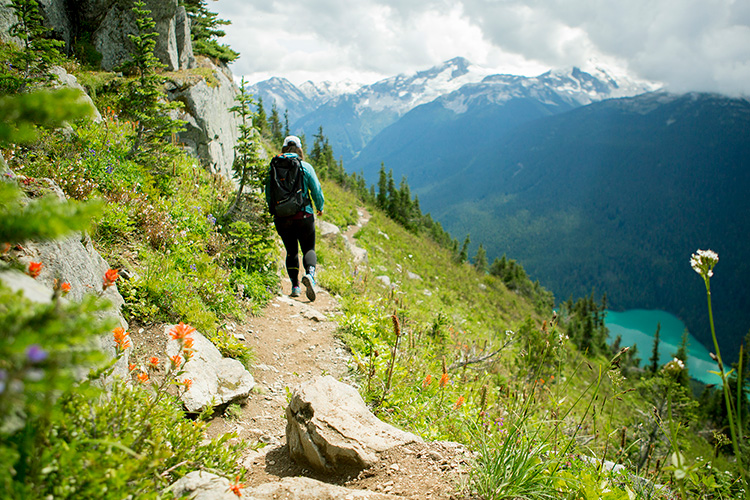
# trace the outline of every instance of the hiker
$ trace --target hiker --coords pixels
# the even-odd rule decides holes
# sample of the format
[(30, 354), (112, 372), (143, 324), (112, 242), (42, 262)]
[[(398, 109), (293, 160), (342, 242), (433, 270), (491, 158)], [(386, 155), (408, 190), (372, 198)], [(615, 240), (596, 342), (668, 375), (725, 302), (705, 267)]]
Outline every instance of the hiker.
[(320, 183), (312, 165), (304, 161), (304, 154), (300, 139), (296, 136), (289, 136), (284, 139), (281, 154), (273, 158), (270, 165), (268, 179), (266, 186), (266, 198), (270, 211), (274, 216), (274, 225), (283, 242), (286, 252), (286, 267), (292, 286), (291, 297), (298, 297), (301, 293), (299, 277), (299, 247), (302, 251), (304, 271), (302, 282), (306, 288), (306, 296), (311, 302), (315, 300), (315, 272), (317, 261), (315, 250), (315, 236), (314, 213), (311, 201), (314, 202), (318, 216), (322, 215), (324, 199)]

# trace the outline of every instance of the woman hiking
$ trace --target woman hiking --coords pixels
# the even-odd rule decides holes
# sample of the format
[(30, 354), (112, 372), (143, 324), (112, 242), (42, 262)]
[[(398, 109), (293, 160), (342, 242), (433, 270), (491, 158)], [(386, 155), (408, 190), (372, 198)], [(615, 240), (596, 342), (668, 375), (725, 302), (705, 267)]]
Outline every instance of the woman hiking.
[(304, 161), (304, 154), (300, 139), (296, 136), (289, 136), (284, 139), (281, 154), (273, 158), (270, 165), (268, 179), (266, 186), (266, 198), (270, 211), (274, 216), (274, 225), (283, 242), (286, 252), (286, 269), (292, 285), (291, 297), (297, 297), (301, 295), (299, 276), (299, 248), (303, 255), (304, 274), (301, 281), (306, 286), (306, 296), (311, 302), (315, 300), (315, 272), (317, 261), (315, 250), (315, 231), (313, 201), (319, 217), (323, 213), (324, 199), (320, 183), (312, 165)]

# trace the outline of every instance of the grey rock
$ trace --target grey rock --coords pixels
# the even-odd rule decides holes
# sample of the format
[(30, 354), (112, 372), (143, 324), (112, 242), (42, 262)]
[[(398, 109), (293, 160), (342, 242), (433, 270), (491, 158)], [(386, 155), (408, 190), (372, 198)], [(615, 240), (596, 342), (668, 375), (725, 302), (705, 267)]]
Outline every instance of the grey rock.
[[(193, 348), (194, 352), (192, 358), (184, 364), (182, 377), (193, 380), (190, 388), (182, 393), (180, 397), (187, 411), (193, 413), (197, 413), (212, 405), (216, 406), (247, 398), (255, 385), (253, 377), (238, 360), (223, 357), (217, 348), (199, 332), (195, 331), (191, 336), (194, 340)], [(167, 354), (171, 357), (179, 353), (180, 345), (178, 341), (170, 338), (167, 344)], [(166, 336), (174, 325), (166, 325), (165, 330)]]
[(231, 73), (224, 65), (218, 66), (206, 58), (200, 58), (200, 65), (211, 70), (213, 74), (210, 82), (203, 78), (196, 82), (180, 81), (174, 79), (168, 93), (170, 101), (178, 100), (184, 104), (184, 108), (176, 117), (187, 122), (185, 131), (179, 134), (179, 139), (190, 153), (199, 158), (204, 166), (231, 179), (233, 174), (232, 167), (234, 160), (234, 148), (238, 140), (240, 119), (228, 110), (236, 104), (234, 98), (238, 93), (238, 89), (233, 80)]
[(105, 15), (94, 31), (92, 41), (95, 48), (102, 55), (101, 68), (110, 72), (127, 61), (131, 60), (132, 43), (127, 36), (137, 33), (137, 26), (131, 13), (115, 4)]
[[(277, 499), (298, 500), (397, 500), (403, 497), (362, 490), (356, 490), (330, 484), (304, 477), (287, 477), (278, 481), (240, 490), (241, 498), (248, 498), (254, 500), (273, 500)], [(208, 472), (200, 471), (193, 471), (171, 485), (169, 488), (177, 498), (188, 498), (192, 500), (235, 500), (239, 498), (229, 489), (231, 484), (229, 480)]]
[[(237, 500), (238, 497), (229, 489), (231, 483), (227, 479), (211, 473), (202, 471), (194, 471), (189, 473), (171, 485), (169, 489), (173, 492), (176, 498), (188, 498), (192, 500)], [(243, 491), (243, 497), (247, 497)]]
[(59, 86), (63, 86), (77, 89), (82, 92), (81, 100), (87, 102), (91, 107), (93, 111), (92, 119), (98, 123), (102, 121), (102, 117), (99, 111), (96, 107), (93, 101), (84, 88), (80, 84), (75, 76), (71, 75), (63, 68), (59, 66), (53, 66), (49, 71), (58, 77)]
[(10, 28), (18, 21), (10, 5), (10, 0), (0, 0), (0, 40), (7, 43), (12, 42), (19, 46), (22, 42), (19, 38), (10, 36)]
[(417, 280), (421, 281), (422, 279), (423, 278), (419, 275), (410, 271), (407, 271), (407, 275), (409, 279), (413, 280)]
[(191, 25), (184, 6), (179, 6), (176, 13), (175, 20), (175, 38), (178, 57), (179, 69), (189, 69), (196, 66), (196, 60), (193, 51), (191, 35)]
[(316, 218), (316, 225), (318, 226), (321, 237), (333, 236), (341, 234), (340, 228), (334, 224)]
[(391, 500), (403, 499), (404, 497), (364, 490), (351, 489), (319, 481), (305, 477), (286, 477), (280, 481), (261, 485), (247, 490), (248, 497), (257, 500), (272, 500), (282, 498), (292, 500)]
[(364, 469), (377, 463), (379, 453), (400, 445), (422, 441), (418, 436), (398, 429), (377, 419), (369, 410), (358, 392), (352, 387), (329, 376), (315, 378), (295, 389), (286, 411), (287, 424), (286, 435), (291, 457), (296, 461), (307, 464), (315, 469), (328, 472), (342, 472), (349, 467)]
[(376, 279), (382, 283), (387, 287), (391, 287), (392, 283), (389, 277), (384, 275), (380, 275), (382, 276), (377, 276)]
[[(81, 301), (86, 294), (96, 293), (109, 301), (113, 307), (97, 313), (100, 319), (110, 318), (115, 325), (127, 329), (127, 323), (119, 310), (125, 302), (114, 285), (103, 291), (103, 276), (110, 267), (96, 250), (89, 236), (81, 233), (74, 233), (65, 238), (45, 242), (28, 241), (24, 243), (21, 251), (14, 251), (19, 262), (26, 266), (31, 262), (41, 262), (43, 266), (38, 277), (33, 279), (21, 273), (9, 272), (1, 274), (0, 279), (13, 290), (23, 292), (28, 299), (47, 304), (53, 296), (53, 287), (56, 279), (70, 283), (71, 290), (63, 301)], [(95, 339), (96, 347), (112, 359), (116, 356), (116, 349), (112, 332), (108, 331)], [(114, 367), (113, 376), (125, 377), (128, 375), (127, 356), (122, 356)], [(53, 183), (48, 180), (51, 191), (57, 196), (64, 199), (64, 193)]]
[(65, 0), (39, 0), (40, 7), (45, 20), (45, 25), (53, 30), (54, 35), (58, 38), (62, 40), (68, 45), (71, 43), (71, 35), (73, 28), (68, 13)]
[[(131, 59), (132, 43), (129, 36), (138, 33), (135, 17), (130, 6), (109, 2), (90, 1), (84, 3), (80, 12), (82, 19), (96, 27), (93, 37), (94, 46), (102, 55), (101, 67), (106, 70), (112, 70)], [(192, 43), (189, 50), (185, 47), (185, 16), (180, 18), (177, 0), (146, 0), (146, 7), (155, 23), (155, 30), (159, 35), (156, 39), (154, 53), (167, 70), (179, 70), (181, 55), (179, 46), (185, 51), (185, 59), (189, 60), (192, 53)], [(181, 44), (178, 44), (177, 24), (181, 23)]]

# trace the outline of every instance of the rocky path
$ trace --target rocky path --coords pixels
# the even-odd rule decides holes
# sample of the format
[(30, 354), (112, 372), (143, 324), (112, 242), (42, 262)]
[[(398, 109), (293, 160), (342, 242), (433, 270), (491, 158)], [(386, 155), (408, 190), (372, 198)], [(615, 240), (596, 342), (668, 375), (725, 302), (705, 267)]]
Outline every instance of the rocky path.
[[(305, 296), (290, 298), (291, 285), (286, 277), (282, 283), (282, 293), (267, 306), (259, 317), (249, 318), (243, 323), (235, 326), (235, 335), (252, 348), (255, 355), (252, 371), (257, 383), (257, 388), (240, 411), (213, 418), (209, 428), (210, 437), (232, 432), (251, 445), (242, 462), (248, 472), (245, 483), (249, 487), (280, 481), (284, 478), (302, 476), (359, 490), (366, 490), (416, 499), (453, 499), (461, 467), (465, 459), (462, 449), (450, 443), (415, 443), (385, 452), (377, 465), (354, 475), (338, 477), (317, 473), (290, 460), (285, 440), (286, 419), (285, 414), (290, 392), (297, 384), (318, 375), (330, 375), (347, 383), (353, 383), (348, 370), (349, 355), (345, 346), (336, 338), (338, 303), (326, 290), (318, 287), (316, 301), (311, 303)], [(353, 236), (359, 228), (369, 220), (369, 214), (361, 210), (359, 223), (342, 233), (355, 258), (362, 260), (364, 251), (357, 248)]]

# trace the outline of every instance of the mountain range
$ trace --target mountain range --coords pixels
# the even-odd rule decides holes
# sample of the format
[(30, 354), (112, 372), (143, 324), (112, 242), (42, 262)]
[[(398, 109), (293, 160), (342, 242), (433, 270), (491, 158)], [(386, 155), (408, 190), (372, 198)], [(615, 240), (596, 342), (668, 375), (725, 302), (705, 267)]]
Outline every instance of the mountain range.
[(750, 202), (745, 193), (750, 189), (750, 105), (747, 100), (704, 94), (673, 95), (659, 91), (655, 85), (613, 75), (609, 71), (572, 69), (551, 71), (535, 77), (493, 74), (458, 57), (427, 71), (392, 78), (337, 95), (331, 85), (316, 93), (308, 86), (292, 131), (313, 135), (320, 126), (349, 171), (361, 172), (374, 184), (382, 163), (398, 179), (405, 175), (422, 208), (459, 239), (470, 233), (474, 249), (481, 242), (490, 259), (505, 254), (521, 262), (529, 273), (560, 298), (607, 292), (612, 309), (659, 308), (678, 314), (704, 345), (711, 346), (703, 285), (687, 264), (696, 248), (712, 248), (720, 253), (722, 272), (717, 268), (714, 292), (717, 332), (725, 346), (732, 348), (750, 327), (749, 297), (744, 285), (750, 278), (750, 252), (743, 243), (750, 227)]

